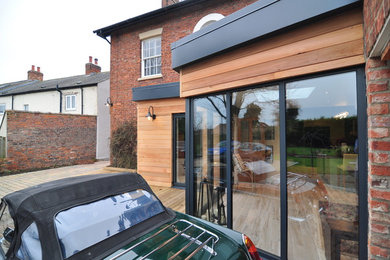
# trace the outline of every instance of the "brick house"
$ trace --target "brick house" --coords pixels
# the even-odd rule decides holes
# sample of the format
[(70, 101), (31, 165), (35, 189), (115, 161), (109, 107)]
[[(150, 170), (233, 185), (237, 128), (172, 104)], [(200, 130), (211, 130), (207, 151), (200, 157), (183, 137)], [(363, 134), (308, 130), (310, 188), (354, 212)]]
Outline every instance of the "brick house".
[[(89, 56), (89, 62), (85, 64), (85, 74), (69, 77), (47, 80), (43, 80), (43, 74), (39, 67), (32, 66), (32, 69), (27, 72), (27, 80), (15, 82), (0, 84), (0, 135), (5, 140), (5, 155), (9, 162), (14, 156), (19, 163), (7, 163), (14, 165), (11, 170), (20, 170), (46, 168), (51, 166), (69, 164), (74, 161), (77, 153), (81, 157), (89, 158), (90, 162), (95, 159), (109, 159), (109, 151), (110, 119), (109, 110), (105, 104), (109, 95), (109, 72), (102, 72), (97, 60), (93, 61)], [(20, 154), (25, 146), (31, 150), (34, 142), (38, 148), (37, 142), (39, 135), (45, 128), (52, 129), (53, 127), (58, 128), (52, 137), (57, 135), (65, 140), (58, 140), (57, 146), (53, 144), (48, 146), (44, 149), (40, 147), (35, 155), (45, 157), (42, 162), (29, 167), (28, 159), (38, 161), (32, 155), (31, 151), (25, 151), (27, 160), (24, 164), (20, 156), (15, 156), (14, 151)], [(83, 127), (71, 124), (77, 120), (77, 116), (84, 118), (85, 130), (92, 136), (94, 141), (85, 137), (85, 141), (90, 140), (86, 146), (88, 150), (86, 157), (80, 149), (74, 149), (70, 157), (63, 153), (57, 156), (53, 155), (63, 149), (70, 150), (74, 147), (80, 147), (84, 140), (77, 140), (73, 127)], [(21, 143), (21, 137), (16, 137), (19, 131), (22, 135), (25, 143)], [(47, 153), (57, 160), (47, 160)], [(67, 122), (66, 124), (55, 122), (57, 120)], [(91, 124), (94, 124), (94, 129), (91, 133)], [(13, 147), (12, 139), (18, 147)], [(19, 113), (13, 111), (23, 111), (27, 113)], [(50, 116), (46, 117), (44, 113), (50, 113)], [(54, 148), (49, 153), (48, 147)], [(27, 132), (32, 135), (26, 137)], [(47, 136), (47, 140), (54, 140)], [(85, 163), (85, 159), (79, 161)], [(70, 117), (64, 115), (75, 115)]]
[[(186, 188), (186, 212), (248, 234), (266, 259), (388, 259), (390, 254), (389, 120), (390, 66), (389, 61), (390, 1), (328, 0), (255, 1), (202, 1), (188, 0), (166, 6), (160, 9), (96, 31), (103, 38), (111, 35), (111, 94), (114, 104), (112, 108), (112, 128), (117, 127), (122, 121), (137, 118), (138, 128), (138, 172), (153, 184), (168, 185), (184, 184)], [(218, 13), (226, 17), (220, 20)], [(131, 112), (137, 106), (137, 114)]]

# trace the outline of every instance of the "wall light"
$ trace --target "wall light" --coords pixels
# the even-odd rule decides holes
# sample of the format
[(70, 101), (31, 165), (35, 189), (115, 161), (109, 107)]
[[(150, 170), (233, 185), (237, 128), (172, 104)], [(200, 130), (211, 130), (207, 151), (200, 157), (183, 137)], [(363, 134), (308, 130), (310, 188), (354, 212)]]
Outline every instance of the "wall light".
[(109, 96), (106, 101), (105, 106), (109, 107), (112, 106), (113, 106), (113, 104)]
[(156, 117), (155, 113), (154, 115), (154, 110), (153, 106), (149, 106), (148, 110), (148, 114), (145, 116), (149, 119), (147, 120), (154, 120)]

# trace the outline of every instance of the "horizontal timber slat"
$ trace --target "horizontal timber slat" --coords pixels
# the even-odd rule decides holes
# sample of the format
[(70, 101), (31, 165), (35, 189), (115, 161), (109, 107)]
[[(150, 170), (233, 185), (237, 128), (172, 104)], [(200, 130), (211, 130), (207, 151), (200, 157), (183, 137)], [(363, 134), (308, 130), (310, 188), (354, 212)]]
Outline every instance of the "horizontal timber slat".
[(364, 63), (362, 15), (358, 8), (333, 17), (322, 20), (310, 25), (295, 29), (283, 34), (259, 41), (232, 51), (224, 53), (185, 67), (181, 71), (181, 97), (187, 97), (250, 85), (263, 83), (284, 78), (356, 65)]
[[(165, 115), (169, 115), (173, 113), (182, 113), (185, 111), (185, 107), (181, 105), (169, 105), (171, 106), (157, 107), (153, 106), (154, 110), (154, 114), (155, 113), (157, 117), (162, 114)], [(148, 112), (148, 108), (139, 108), (140, 118), (141, 116), (141, 119), (143, 114), (146, 119), (146, 116)]]
[(182, 77), (183, 81), (187, 82), (218, 74), (251, 66), (262, 63), (287, 57), (331, 46), (340, 44), (354, 40), (361, 39), (363, 28), (361, 24), (331, 32), (313, 38), (307, 39), (261, 52), (256, 53), (252, 55), (236, 59), (220, 64), (202, 69), (193, 73), (188, 73)]
[(360, 55), (357, 56), (349, 57), (348, 58), (327, 62), (306, 66), (289, 70), (272, 73), (239, 80), (221, 84), (217, 84), (210, 87), (198, 89), (191, 90), (186, 92), (186, 96), (194, 96), (212, 92), (225, 90), (230, 89), (237, 88), (237, 86), (245, 86), (277, 80), (318, 72), (333, 68), (342, 68), (352, 66), (358, 64), (363, 64), (365, 61), (364, 57)]
[[(144, 176), (146, 180), (150, 183), (166, 186), (172, 186), (172, 180), (172, 123), (174, 113), (185, 113), (185, 99), (173, 98), (175, 99), (169, 99), (153, 100), (137, 102), (138, 111), (137, 134), (137, 139), (138, 143), (137, 150), (137, 169), (140, 174)], [(156, 119), (151, 121), (146, 118), (146, 114), (148, 113), (149, 106), (153, 106), (154, 112)]]
[(245, 68), (239, 69), (233, 72), (229, 72), (193, 81), (186, 83), (182, 82), (182, 90), (183, 96), (188, 96), (184, 93), (189, 90), (200, 89), (219, 84), (226, 83), (243, 79), (292, 69), (325, 62), (360, 55), (363, 51), (363, 39), (357, 40), (337, 45), (305, 53), (296, 55), (273, 61), (268, 62)]
[(278, 47), (302, 40), (314, 37), (354, 25), (363, 24), (363, 19), (361, 11), (358, 8), (314, 23), (309, 26), (306, 26), (302, 28), (298, 28), (294, 30), (262, 41), (260, 47), (258, 43), (255, 43), (242, 47), (238, 50), (230, 52), (229, 55), (220, 56), (201, 61), (184, 68), (182, 71), (183, 75), (194, 71), (198, 71), (203, 68), (223, 63), (246, 56), (247, 56), (270, 49)]

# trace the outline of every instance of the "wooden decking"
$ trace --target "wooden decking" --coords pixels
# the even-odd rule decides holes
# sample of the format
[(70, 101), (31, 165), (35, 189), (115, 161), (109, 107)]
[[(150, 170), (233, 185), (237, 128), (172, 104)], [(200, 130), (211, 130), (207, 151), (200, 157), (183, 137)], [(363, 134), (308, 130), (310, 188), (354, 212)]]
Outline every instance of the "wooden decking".
[(161, 201), (163, 205), (176, 211), (184, 213), (185, 211), (185, 191), (184, 189), (172, 188), (155, 186), (151, 186), (152, 190)]

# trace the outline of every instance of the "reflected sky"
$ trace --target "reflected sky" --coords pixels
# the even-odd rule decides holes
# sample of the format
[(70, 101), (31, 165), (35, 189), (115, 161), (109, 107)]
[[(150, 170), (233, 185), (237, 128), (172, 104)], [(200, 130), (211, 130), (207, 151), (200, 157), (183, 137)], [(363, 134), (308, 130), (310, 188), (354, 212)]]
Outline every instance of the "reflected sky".
[(298, 108), (298, 114), (297, 119), (300, 120), (327, 118), (332, 118), (341, 113), (348, 112), (348, 117), (356, 116), (357, 107), (356, 92), (356, 73), (353, 72), (346, 73), (299, 81), (291, 82), (286, 85), (286, 90), (287, 108)]

